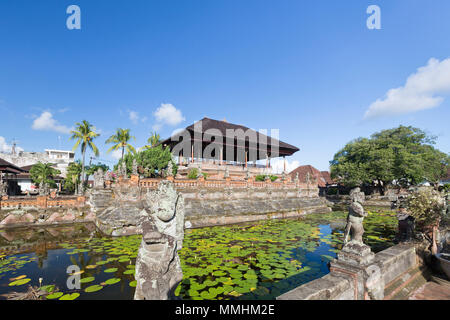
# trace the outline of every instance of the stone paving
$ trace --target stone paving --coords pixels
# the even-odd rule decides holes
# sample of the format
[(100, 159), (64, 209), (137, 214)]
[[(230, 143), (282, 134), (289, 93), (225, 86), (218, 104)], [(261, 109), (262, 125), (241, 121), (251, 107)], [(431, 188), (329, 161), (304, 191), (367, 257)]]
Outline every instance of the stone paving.
[(409, 298), (409, 300), (450, 300), (450, 282), (440, 279), (433, 278), (433, 279), (422, 286), (414, 292), (412, 294)]

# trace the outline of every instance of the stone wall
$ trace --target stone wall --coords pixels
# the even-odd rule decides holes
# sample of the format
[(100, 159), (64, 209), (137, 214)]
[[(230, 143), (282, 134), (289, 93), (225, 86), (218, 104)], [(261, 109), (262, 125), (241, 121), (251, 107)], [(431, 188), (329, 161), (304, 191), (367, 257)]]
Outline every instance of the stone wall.
[[(229, 181), (220, 181), (172, 180), (176, 190), (183, 196), (185, 204), (185, 227), (192, 228), (255, 221), (267, 219), (297, 217), (307, 213), (331, 211), (324, 199), (318, 197), (318, 188), (299, 188), (294, 184), (289, 184), (265, 182), (251, 182), (241, 181), (233, 183)], [(94, 189), (88, 202), (97, 218), (97, 224), (102, 231), (108, 234), (120, 235), (140, 232), (137, 228), (142, 217), (142, 206), (140, 202), (148, 192), (154, 191), (160, 180), (150, 179), (137, 180), (133, 179), (126, 179), (112, 185), (111, 189)]]
[(59, 197), (43, 196), (27, 196), (13, 197), (3, 196), (0, 200), (0, 210), (23, 209), (42, 209), (54, 207), (63, 207), (67, 208), (76, 207), (81, 207), (85, 205), (86, 198), (83, 196), (63, 196)]
[[(360, 287), (359, 282), (355, 274), (339, 272), (332, 270), (329, 274), (298, 287), (278, 297), (277, 300), (358, 300), (367, 298), (366, 292)], [(375, 255), (375, 260), (366, 268), (379, 268), (381, 275), (380, 283), (383, 283), (385, 288), (391, 283), (408, 271), (417, 266), (417, 258), (414, 245), (404, 244), (400, 244), (380, 252)]]

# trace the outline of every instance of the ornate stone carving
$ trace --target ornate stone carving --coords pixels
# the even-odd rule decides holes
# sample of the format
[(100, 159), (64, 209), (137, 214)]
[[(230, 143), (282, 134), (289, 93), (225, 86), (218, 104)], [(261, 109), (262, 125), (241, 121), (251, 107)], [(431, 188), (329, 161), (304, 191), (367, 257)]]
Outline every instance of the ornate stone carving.
[(182, 279), (182, 272), (180, 262), (177, 251), (181, 249), (184, 236), (184, 200), (181, 194), (177, 193), (172, 182), (166, 180), (160, 182), (157, 190), (153, 191), (149, 190), (143, 200), (143, 205), (149, 217), (142, 224), (143, 237), (136, 262), (136, 272), (135, 276), (137, 283), (135, 295), (134, 299), (139, 300), (143, 299), (162, 300), (173, 298), (173, 293), (178, 284)]
[(363, 223), (364, 218), (367, 214), (362, 205), (365, 199), (364, 193), (360, 191), (360, 188), (356, 188), (351, 190), (350, 194), (351, 202), (347, 219), (347, 224), (345, 229), (344, 238), (344, 244), (347, 244), (349, 235), (351, 235), (351, 239), (350, 242), (354, 243), (363, 244), (362, 237), (364, 232)]
[(128, 177), (126, 164), (123, 160), (120, 166), (120, 176), (125, 177), (123, 178), (127, 178)]
[(136, 159), (134, 157), (132, 165), (132, 174), (134, 175), (138, 175), (138, 168)]
[(95, 172), (94, 173), (94, 188), (104, 188), (105, 184), (105, 175), (102, 168), (100, 168)]
[(173, 165), (172, 161), (169, 161), (167, 169), (167, 176), (172, 176), (170, 177), (174, 176), (173, 173)]
[(2, 173), (0, 173), (0, 198), (1, 196), (5, 196), (7, 195), (8, 187), (7, 181), (3, 179)]
[(230, 176), (229, 171), (227, 165), (225, 168), (224, 178), (229, 178)]
[(298, 184), (299, 182), (299, 173), (297, 172), (294, 179), (295, 184)]
[(150, 218), (142, 223), (143, 237), (136, 261), (136, 270), (135, 277), (137, 281), (136, 289), (134, 297), (135, 300), (167, 300), (174, 297), (174, 291), (183, 277), (179, 258), (177, 252), (177, 242), (175, 238), (169, 235), (160, 232), (156, 226), (155, 222)]

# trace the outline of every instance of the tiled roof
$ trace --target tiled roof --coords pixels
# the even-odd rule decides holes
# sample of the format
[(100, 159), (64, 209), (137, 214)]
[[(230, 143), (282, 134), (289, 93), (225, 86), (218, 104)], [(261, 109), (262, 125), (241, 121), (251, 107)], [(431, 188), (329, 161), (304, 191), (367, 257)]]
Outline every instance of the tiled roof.
[(327, 184), (327, 180), (326, 176), (323, 175), (322, 172), (310, 165), (303, 165), (305, 166), (300, 166), (295, 169), (288, 174), (291, 176), (291, 179), (295, 179), (297, 173), (298, 173), (299, 181), (303, 183), (305, 183), (307, 179), (307, 175), (309, 172), (311, 181), (316, 180), (319, 187), (325, 187)]

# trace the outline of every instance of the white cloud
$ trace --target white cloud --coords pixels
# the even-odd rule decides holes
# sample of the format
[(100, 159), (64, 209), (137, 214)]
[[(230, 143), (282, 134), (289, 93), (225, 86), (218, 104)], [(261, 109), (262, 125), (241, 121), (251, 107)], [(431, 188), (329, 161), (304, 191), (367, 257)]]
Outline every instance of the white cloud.
[[(0, 136), (0, 152), (9, 153), (10, 153), (12, 149), (12, 145), (9, 145), (6, 141), (6, 139), (2, 136)], [(16, 147), (16, 151), (24, 151), (24, 149), (17, 146)]]
[[(283, 172), (284, 168), (284, 160), (285, 159), (281, 158), (270, 159), (270, 164), (272, 168), (272, 173), (274, 173), (279, 174)], [(287, 158), (286, 161), (286, 173), (288, 173), (300, 166), (300, 162), (297, 160), (293, 160), (290, 162)]]
[(175, 126), (186, 120), (185, 119), (180, 110), (175, 108), (172, 104), (161, 104), (161, 106), (153, 113), (156, 119), (157, 123), (153, 125), (153, 129), (157, 131), (157, 130), (161, 129), (163, 125), (166, 125)]
[(135, 124), (137, 124), (140, 122), (138, 121), (145, 122), (147, 119), (147, 117), (140, 117), (138, 112), (136, 111), (128, 110), (129, 119)]
[(450, 58), (440, 61), (432, 57), (426, 66), (418, 68), (416, 73), (409, 76), (404, 86), (392, 89), (388, 91), (383, 99), (379, 99), (370, 105), (364, 116), (364, 119), (373, 118), (398, 114), (404, 114), (432, 108), (439, 106), (445, 99), (441, 96), (437, 96), (450, 93)]
[(65, 134), (69, 134), (72, 129), (66, 126), (59, 124), (59, 122), (53, 118), (53, 114), (48, 111), (44, 111), (41, 115), (34, 120), (32, 125), (32, 129), (36, 130), (49, 131), (53, 131)]
[(111, 154), (112, 157), (117, 160), (121, 159), (122, 155), (122, 149), (116, 149), (118, 150), (113, 150)]

